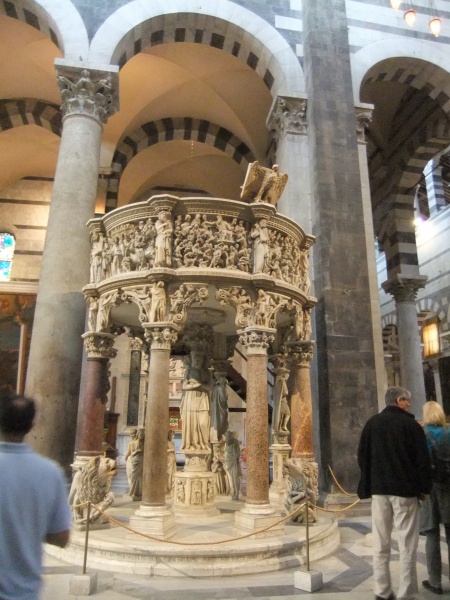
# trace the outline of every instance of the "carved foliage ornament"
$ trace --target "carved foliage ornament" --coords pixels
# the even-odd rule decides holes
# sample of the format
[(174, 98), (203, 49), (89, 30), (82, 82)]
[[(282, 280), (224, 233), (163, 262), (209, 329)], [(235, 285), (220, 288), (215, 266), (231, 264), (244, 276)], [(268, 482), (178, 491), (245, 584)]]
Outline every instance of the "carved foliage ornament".
[(117, 355), (117, 351), (114, 347), (114, 337), (107, 334), (89, 333), (83, 335), (85, 348), (89, 358), (93, 358), (112, 359)]
[(268, 128), (276, 132), (276, 136), (280, 139), (287, 133), (300, 134), (307, 134), (307, 100), (299, 98), (279, 96), (275, 104), (268, 121)]
[(208, 297), (208, 291), (206, 287), (201, 284), (181, 284), (177, 290), (170, 296), (169, 320), (178, 325), (182, 325), (186, 322), (188, 309), (194, 302), (201, 305)]
[(122, 301), (134, 301), (139, 306), (139, 320), (143, 323), (149, 323), (162, 322), (166, 321), (167, 305), (167, 300), (165, 286), (163, 280), (148, 286), (139, 287), (132, 290), (126, 290), (122, 295)]
[(61, 92), (62, 104), (62, 109), (65, 116), (73, 114), (80, 114), (93, 117), (103, 123), (107, 122), (108, 117), (115, 113), (117, 109), (115, 104), (115, 100), (111, 75), (102, 73), (100, 76), (94, 72), (84, 69), (80, 72), (75, 70), (71, 77), (62, 74), (58, 75), (57, 80), (58, 86)]
[(178, 336), (176, 330), (170, 327), (145, 327), (145, 336), (146, 340), (150, 343), (152, 350), (170, 350), (172, 344), (176, 342)]
[(245, 331), (241, 332), (239, 336), (239, 342), (247, 348), (247, 354), (255, 353), (259, 353), (266, 354), (267, 349), (274, 340), (275, 339), (274, 335), (269, 332), (258, 330), (254, 330)]

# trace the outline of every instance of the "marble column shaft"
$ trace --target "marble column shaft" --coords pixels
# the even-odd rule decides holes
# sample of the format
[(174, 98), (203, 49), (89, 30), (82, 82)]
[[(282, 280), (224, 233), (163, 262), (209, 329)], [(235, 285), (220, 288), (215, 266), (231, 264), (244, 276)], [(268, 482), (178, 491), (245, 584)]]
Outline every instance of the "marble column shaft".
[(86, 379), (82, 410), (79, 422), (79, 434), (77, 442), (77, 457), (83, 456), (88, 457), (103, 454), (104, 425), (105, 408), (109, 386), (108, 373), (109, 359), (116, 355), (116, 350), (113, 349), (114, 337), (108, 334), (95, 334), (90, 332), (83, 335), (88, 356), (87, 360)]
[(291, 456), (294, 458), (306, 458), (310, 459), (314, 458), (313, 437), (313, 423), (310, 366), (312, 358), (312, 343), (305, 342), (294, 347), (290, 353), (292, 364), (291, 374), (292, 380), (291, 409), (291, 443), (292, 449)]
[[(267, 371), (267, 348), (270, 340), (261, 341), (265, 334), (255, 327), (254, 331), (241, 335), (240, 340), (247, 347), (247, 383), (246, 416), (247, 482), (246, 505), (269, 505), (269, 449), (268, 426), (268, 394)], [(256, 331), (255, 340), (252, 340), (252, 335)]]
[(162, 333), (160, 329), (146, 329), (151, 341), (150, 352), (147, 407), (145, 429), (143, 484), (143, 492), (141, 505), (148, 506), (166, 506), (165, 496), (167, 477), (167, 434), (169, 427), (169, 374), (171, 345), (169, 337), (165, 340), (161, 339)]
[[(33, 447), (38, 451), (58, 461), (67, 469), (73, 458), (82, 354), (81, 334), (84, 330), (86, 308), (82, 288), (88, 282), (90, 246), (86, 222), (94, 216), (102, 127), (102, 121), (106, 120), (104, 110), (100, 115), (97, 109), (105, 98), (105, 86), (92, 90), (92, 105), (87, 110), (85, 88), (77, 89), (67, 90), (63, 100), (64, 119), (42, 263), (30, 351), (25, 392), (36, 399), (38, 406), (36, 425), (30, 436)], [(74, 80), (95, 79), (93, 71), (88, 78), (86, 72), (76, 67)]]

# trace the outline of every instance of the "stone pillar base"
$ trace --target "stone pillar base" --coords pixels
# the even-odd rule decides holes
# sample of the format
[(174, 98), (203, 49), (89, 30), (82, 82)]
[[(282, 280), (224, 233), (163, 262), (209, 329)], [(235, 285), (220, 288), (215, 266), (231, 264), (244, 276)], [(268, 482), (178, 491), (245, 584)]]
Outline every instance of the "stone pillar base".
[(176, 474), (174, 478), (173, 505), (173, 509), (176, 515), (185, 516), (190, 516), (198, 518), (214, 516), (221, 513), (215, 506), (215, 487), (214, 474), (211, 472), (203, 472), (185, 471)]
[[(165, 540), (171, 539), (176, 533), (175, 515), (166, 506), (151, 506), (141, 505), (134, 515), (130, 517), (129, 526), (137, 531)], [(125, 535), (129, 539), (138, 539), (145, 542), (145, 537), (129, 532)]]
[(269, 504), (259, 505), (249, 504), (245, 504), (244, 508), (235, 513), (234, 527), (237, 534), (246, 534), (255, 532), (255, 537), (266, 537), (282, 535), (284, 531), (284, 522), (280, 523), (268, 530), (260, 533), (258, 531), (267, 527), (280, 520), (281, 516), (280, 512), (276, 510)]
[(284, 461), (289, 458), (291, 447), (288, 443), (280, 443), (276, 442), (271, 445), (269, 449), (272, 454), (273, 460), (273, 480), (269, 490), (269, 498), (271, 503), (277, 506), (281, 509), (284, 509), (284, 505), (288, 488), (286, 480), (284, 476)]

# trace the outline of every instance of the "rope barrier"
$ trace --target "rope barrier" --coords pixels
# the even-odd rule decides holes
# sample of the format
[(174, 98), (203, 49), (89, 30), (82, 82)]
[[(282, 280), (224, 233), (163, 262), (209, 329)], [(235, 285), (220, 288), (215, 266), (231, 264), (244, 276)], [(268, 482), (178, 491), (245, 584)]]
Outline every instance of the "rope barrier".
[(345, 491), (342, 487), (337, 480), (335, 475), (330, 465), (328, 465), (328, 468), (334, 482), (340, 491), (345, 495), (351, 497), (355, 497), (358, 495), (356, 494), (351, 494)]
[[(275, 527), (288, 520), (292, 520), (294, 516), (306, 506), (307, 508), (312, 507), (322, 512), (331, 513), (338, 513), (345, 512), (359, 503), (361, 499), (358, 499), (348, 506), (340, 509), (327, 509), (319, 506), (307, 500), (290, 513), (281, 519), (264, 528), (245, 535), (214, 542), (180, 542), (172, 540), (166, 540), (137, 531), (101, 510), (98, 506), (90, 501), (72, 506), (72, 509), (79, 509), (88, 506), (88, 520), (89, 518), (90, 507), (94, 509), (112, 523), (134, 534), (154, 541), (183, 546), (200, 546), (217, 545), (242, 540), (265, 532)], [(345, 492), (336, 479), (330, 465), (329, 470), (337, 486), (344, 494), (351, 497), (356, 495)], [(308, 535), (307, 536), (307, 544), (309, 544)], [(87, 523), (87, 530), (89, 527), (89, 523)], [(309, 515), (306, 515), (307, 520)]]

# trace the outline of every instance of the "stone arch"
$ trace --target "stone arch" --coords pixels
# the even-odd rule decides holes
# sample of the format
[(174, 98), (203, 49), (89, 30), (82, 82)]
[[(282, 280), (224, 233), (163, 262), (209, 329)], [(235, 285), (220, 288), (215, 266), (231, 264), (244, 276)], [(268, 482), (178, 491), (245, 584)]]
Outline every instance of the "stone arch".
[(450, 327), (449, 320), (450, 312), (448, 302), (449, 298), (444, 295), (436, 299), (430, 298), (421, 298), (417, 303), (418, 312), (422, 314), (423, 320), (430, 316), (435, 316), (439, 318), (441, 331), (448, 331)]
[(238, 164), (246, 167), (249, 163), (254, 161), (255, 157), (247, 145), (225, 128), (205, 120), (186, 117), (182, 118), (166, 118), (156, 121), (145, 123), (131, 134), (124, 137), (118, 145), (113, 157), (112, 165), (113, 173), (108, 181), (106, 201), (108, 210), (114, 209), (117, 205), (119, 184), (121, 176), (127, 165), (139, 152), (159, 143), (179, 140), (200, 142), (214, 147), (220, 150)]
[(27, 99), (21, 99), (0, 101), (0, 131), (4, 131), (16, 127), (27, 125), (36, 125), (45, 128), (59, 136), (61, 135), (62, 121), (62, 115), (58, 106), (36, 99), (29, 98)]
[[(379, 63), (392, 58), (403, 58), (424, 61), (429, 64), (429, 69), (418, 68), (414, 71), (414, 67), (406, 69), (404, 73), (399, 73), (400, 69), (396, 69), (392, 74), (392, 78), (396, 77), (400, 82), (405, 81), (410, 85), (416, 87), (428, 85), (432, 88), (437, 88), (437, 72), (442, 69), (450, 76), (450, 57), (434, 43), (420, 40), (400, 39), (396, 38), (391, 40), (385, 39), (369, 44), (351, 56), (353, 84), (355, 102), (359, 102), (363, 83), (367, 82), (366, 78), (369, 71)], [(450, 78), (448, 78), (449, 83), (446, 87), (450, 88)], [(439, 85), (442, 86), (442, 78)]]
[(80, 60), (86, 60), (88, 56), (89, 44), (85, 25), (78, 11), (70, 0), (14, 0), (0, 0), (0, 13), (23, 22), (40, 31), (52, 41), (64, 55), (65, 59)]
[(303, 72), (299, 62), (292, 49), (280, 33), (262, 18), (248, 10), (228, 0), (217, 0), (212, 4), (207, 2), (200, 4), (191, 0), (173, 0), (165, 10), (156, 5), (135, 0), (120, 8), (103, 23), (92, 40), (89, 59), (92, 63), (107, 64), (117, 64), (121, 67), (144, 47), (171, 42), (188, 42), (204, 44), (227, 52), (238, 58), (258, 73), (274, 97), (280, 93), (305, 92), (305, 86)]

